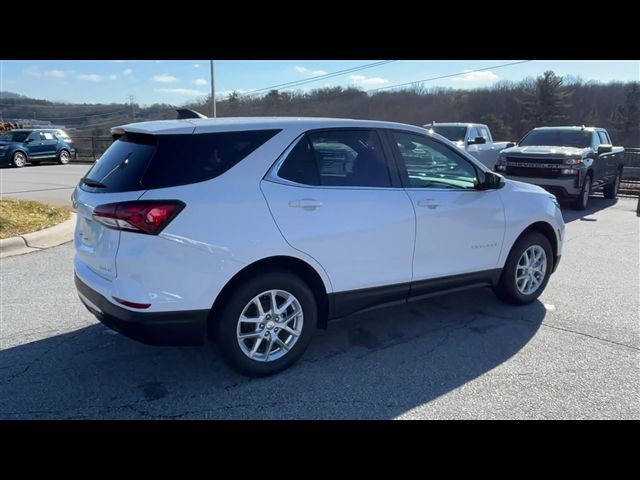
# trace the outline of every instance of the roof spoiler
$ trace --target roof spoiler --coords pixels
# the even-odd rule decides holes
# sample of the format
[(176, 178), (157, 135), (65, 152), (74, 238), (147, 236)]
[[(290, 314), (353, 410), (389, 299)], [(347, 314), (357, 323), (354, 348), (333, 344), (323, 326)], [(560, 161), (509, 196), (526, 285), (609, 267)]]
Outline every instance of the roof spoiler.
[(180, 109), (176, 109), (176, 110), (178, 114), (177, 119), (191, 119), (196, 118), (207, 119), (208, 117), (200, 113), (190, 109), (182, 108)]

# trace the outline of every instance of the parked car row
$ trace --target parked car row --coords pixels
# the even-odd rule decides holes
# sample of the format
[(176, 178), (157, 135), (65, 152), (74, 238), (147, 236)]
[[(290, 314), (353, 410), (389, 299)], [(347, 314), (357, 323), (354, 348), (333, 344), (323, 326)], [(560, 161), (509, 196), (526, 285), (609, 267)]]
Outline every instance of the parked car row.
[(135, 339), (152, 344), (186, 345), (215, 340), (224, 359), (239, 372), (255, 376), (274, 374), (292, 365), (305, 351), (317, 326), (324, 328), (330, 320), (384, 304), (401, 304), (454, 290), (489, 286), (501, 300), (518, 305), (532, 303), (543, 291), (562, 256), (565, 225), (556, 197), (538, 186), (506, 179), (445, 138), (418, 126), (378, 121), (302, 118), (191, 119), (128, 124), (112, 129), (115, 141), (78, 184), (71, 197), (77, 212), (74, 265), (76, 286), (82, 303), (105, 325)]
[(583, 210), (587, 207), (589, 196), (595, 188), (603, 188), (604, 198), (616, 198), (623, 172), (623, 157), (624, 147), (614, 147), (608, 132), (604, 128), (579, 126), (539, 127), (528, 132), (518, 143), (506, 142), (493, 142), (491, 134), (486, 125), (471, 123), (432, 123), (424, 126), (447, 138), (482, 162), (487, 167), (510, 178), (538, 185), (559, 197), (571, 200), (575, 209)]
[(28, 164), (37, 165), (43, 162), (56, 162), (60, 164), (67, 164), (76, 154), (76, 149), (69, 135), (61, 129), (15, 129), (10, 131), (0, 134), (0, 165), (12, 165), (19, 168)]

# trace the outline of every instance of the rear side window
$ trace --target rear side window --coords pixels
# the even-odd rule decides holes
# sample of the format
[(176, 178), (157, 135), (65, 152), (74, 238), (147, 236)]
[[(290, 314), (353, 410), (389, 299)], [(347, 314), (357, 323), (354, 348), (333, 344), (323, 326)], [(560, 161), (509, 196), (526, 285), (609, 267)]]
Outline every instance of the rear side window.
[(600, 139), (600, 143), (603, 144), (610, 144), (610, 141), (607, 135), (604, 131), (598, 131), (598, 132)]
[(290, 153), (278, 171), (279, 177), (298, 183), (308, 185), (333, 186), (378, 187), (391, 187), (391, 182), (387, 164), (377, 132), (373, 130), (337, 130), (331, 131), (313, 132), (302, 138)]
[(114, 142), (84, 178), (90, 181), (83, 183), (83, 187), (98, 192), (116, 192), (170, 187), (205, 181), (221, 175), (270, 139), (281, 130), (257, 130), (255, 131), (227, 132), (190, 135), (155, 135), (128, 133)]

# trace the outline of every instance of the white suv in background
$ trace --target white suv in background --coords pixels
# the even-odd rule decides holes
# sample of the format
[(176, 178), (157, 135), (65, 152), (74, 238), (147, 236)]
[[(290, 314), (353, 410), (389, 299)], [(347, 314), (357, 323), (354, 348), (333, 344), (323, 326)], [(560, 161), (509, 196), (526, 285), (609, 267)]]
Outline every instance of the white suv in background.
[(105, 325), (148, 344), (195, 345), (214, 338), (229, 365), (248, 375), (269, 375), (287, 368), (303, 354), (316, 327), (324, 328), (329, 320), (385, 303), (414, 300), (465, 287), (491, 286), (500, 298), (514, 304), (528, 304), (540, 295), (561, 258), (564, 224), (556, 199), (540, 187), (503, 179), (443, 137), (416, 126), (378, 121), (302, 118), (226, 118), (161, 121), (130, 124), (112, 130), (115, 141), (77, 186), (72, 197), (78, 213), (75, 237), (75, 279), (81, 300)]

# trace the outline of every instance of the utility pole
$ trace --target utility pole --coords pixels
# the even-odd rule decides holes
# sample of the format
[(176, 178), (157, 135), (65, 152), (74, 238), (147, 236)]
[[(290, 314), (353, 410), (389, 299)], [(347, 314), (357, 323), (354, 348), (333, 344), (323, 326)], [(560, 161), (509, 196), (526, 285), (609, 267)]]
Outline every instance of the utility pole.
[(131, 106), (131, 110), (132, 120), (135, 121), (135, 117), (134, 102), (135, 98), (133, 95), (129, 95), (128, 98)]
[(211, 86), (211, 111), (214, 118), (216, 118), (216, 111), (215, 90), (214, 64), (212, 59), (211, 61), (210, 59), (210, 64)]

